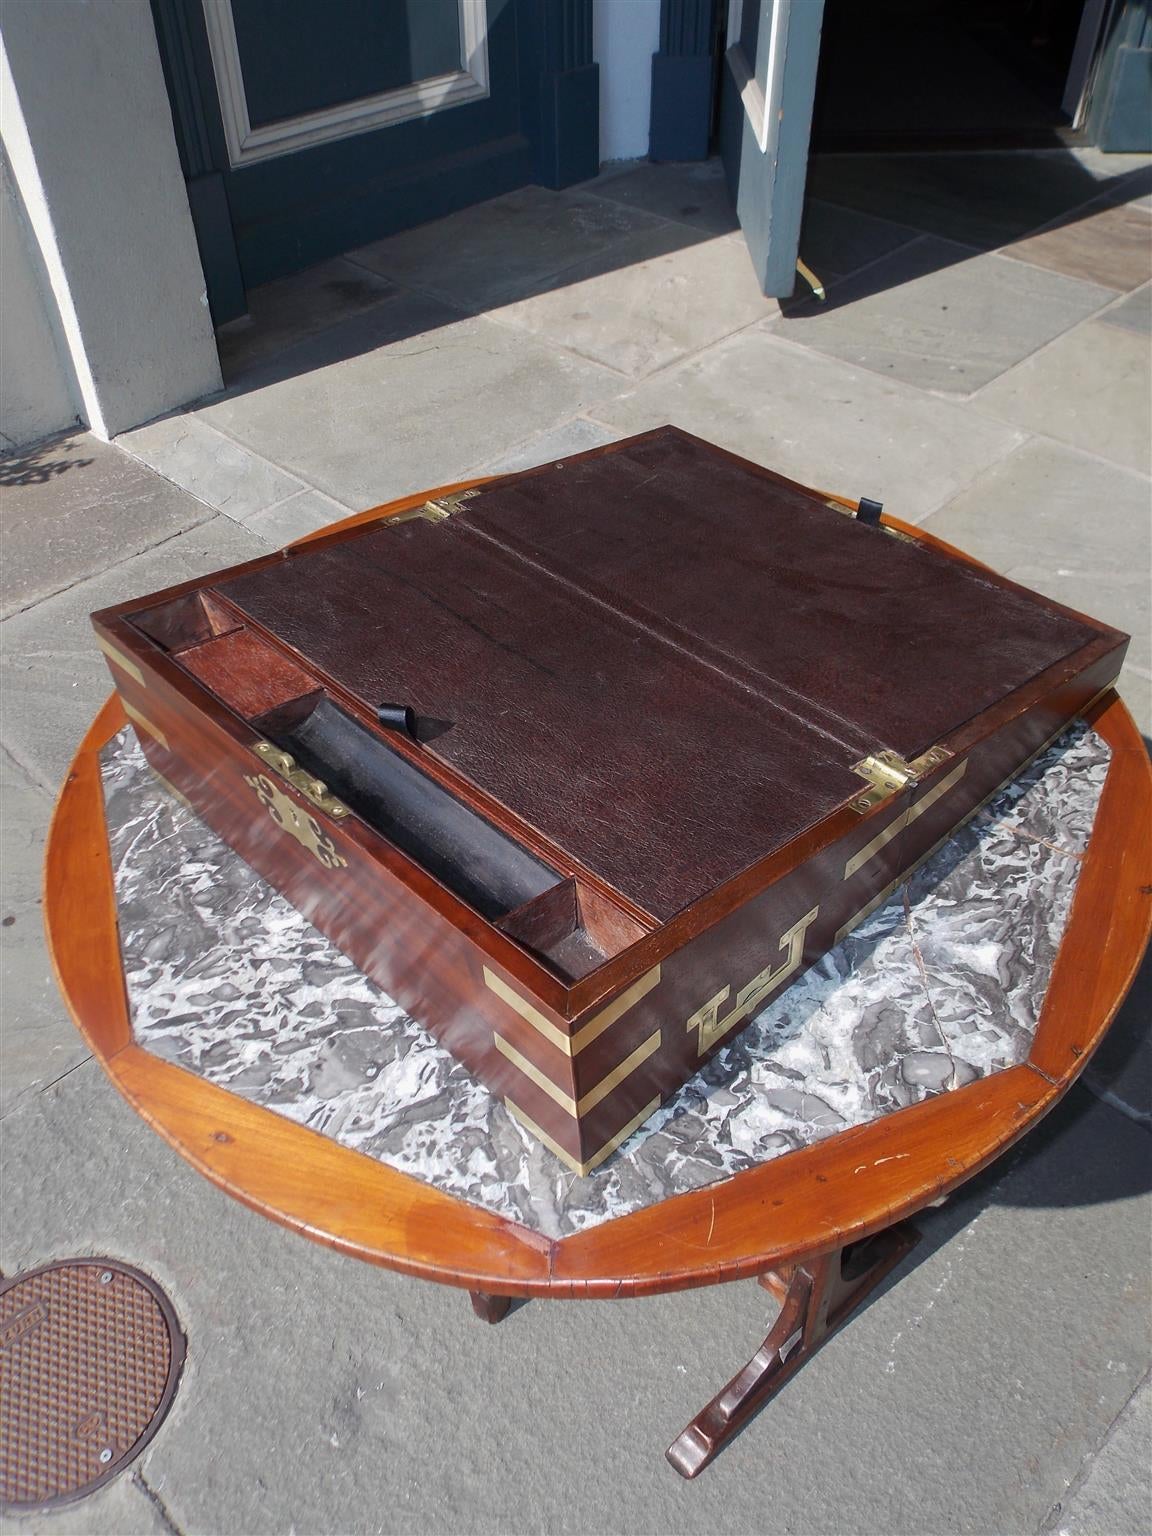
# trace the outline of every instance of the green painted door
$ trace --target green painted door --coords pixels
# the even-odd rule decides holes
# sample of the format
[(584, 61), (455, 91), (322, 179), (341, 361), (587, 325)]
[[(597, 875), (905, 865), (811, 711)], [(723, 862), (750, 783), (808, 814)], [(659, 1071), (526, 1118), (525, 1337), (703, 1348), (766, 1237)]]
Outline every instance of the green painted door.
[(243, 289), (533, 180), (556, 186), (596, 174), (598, 167), (598, 79), (592, 56), (592, 0), (153, 0), (153, 10), (213, 313), (218, 323), (244, 311)]
[(800, 232), (824, 0), (731, 0), (723, 75), (721, 111), (721, 151), (740, 223), (763, 289), (767, 296), (786, 297), (793, 289)]

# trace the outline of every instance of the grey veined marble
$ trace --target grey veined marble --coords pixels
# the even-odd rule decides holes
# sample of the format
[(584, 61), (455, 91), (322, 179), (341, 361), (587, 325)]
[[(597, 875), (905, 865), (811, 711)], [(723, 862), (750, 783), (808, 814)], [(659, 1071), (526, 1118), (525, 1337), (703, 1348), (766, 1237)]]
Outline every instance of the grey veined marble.
[(1029, 1050), (1107, 770), (1109, 749), (1089, 728), (1074, 726), (865, 923), (771, 1004), (598, 1171), (579, 1179), (521, 1128), (494, 1097), (152, 777), (131, 731), (108, 743), (102, 765), (127, 983), (137, 1041), (158, 1056), (408, 1174), (553, 1237), (568, 1234), (702, 1185), (1022, 1061)]

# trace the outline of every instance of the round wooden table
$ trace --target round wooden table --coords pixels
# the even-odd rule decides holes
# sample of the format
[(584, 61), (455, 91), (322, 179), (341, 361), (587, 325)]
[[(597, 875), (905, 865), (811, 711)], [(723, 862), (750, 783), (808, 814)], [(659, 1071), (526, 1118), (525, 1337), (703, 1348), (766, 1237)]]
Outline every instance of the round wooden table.
[[(755, 1277), (781, 1301), (781, 1314), (755, 1357), (676, 1439), (667, 1457), (683, 1476), (695, 1475), (855, 1309), (917, 1239), (905, 1219), (951, 1192), (998, 1157), (1058, 1102), (1097, 1047), (1136, 973), (1152, 924), (1152, 765), (1123, 701), (1110, 692), (1086, 716), (1112, 749), (1111, 762), (1066, 929), (1028, 1061), (703, 1188), (555, 1240), (413, 1179), (151, 1055), (134, 1044), (120, 956), (113, 874), (105, 824), (99, 753), (126, 720), (115, 695), (100, 710), (73, 760), (54, 814), (46, 854), (44, 922), (59, 984), (74, 1019), (109, 1077), (135, 1110), (199, 1172), (249, 1207), (312, 1239), (362, 1260), (469, 1290), (479, 1316), (497, 1322), (515, 1297), (621, 1298)], [(401, 512), (461, 486), (448, 486), (363, 513), (338, 527)], [(885, 517), (885, 524), (938, 544), (919, 530)]]

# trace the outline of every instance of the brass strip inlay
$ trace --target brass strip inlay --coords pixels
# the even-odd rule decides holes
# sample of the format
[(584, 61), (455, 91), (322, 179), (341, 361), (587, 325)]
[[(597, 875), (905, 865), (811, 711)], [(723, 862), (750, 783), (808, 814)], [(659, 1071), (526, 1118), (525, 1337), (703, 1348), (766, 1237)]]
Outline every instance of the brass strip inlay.
[(600, 1012), (587, 1022), (572, 1036), (567, 1035), (548, 1019), (526, 998), (512, 988), (486, 966), (482, 969), (485, 985), (552, 1044), (572, 1058), (589, 1045), (660, 982), (661, 970), (658, 964), (623, 992)]
[(619, 1131), (612, 1137), (589, 1159), (582, 1163), (566, 1150), (511, 1099), (505, 1099), (506, 1108), (522, 1126), (540, 1141), (567, 1166), (581, 1176), (585, 1176), (599, 1166), (649, 1118), (660, 1108), (661, 1099), (657, 1095)]
[(660, 1044), (660, 1032), (656, 1031), (585, 1094), (578, 1102), (555, 1083), (535, 1064), (499, 1033), (494, 1032), (494, 1043), (498, 1051), (518, 1070), (568, 1114), (576, 1119), (594, 1108), (651, 1056), (658, 1051)]
[(145, 684), (145, 677), (139, 666), (103, 636), (97, 634), (96, 639), (99, 647), (110, 660), (127, 675), (141, 685)]
[(601, 1164), (649, 1118), (653, 1115), (660, 1106), (661, 1100), (657, 1095), (585, 1163), (581, 1167), (581, 1173), (589, 1173)]
[(847, 861), (842, 879), (848, 880), (904, 829), (910, 825), (928, 810), (963, 778), (966, 772), (968, 759), (964, 759), (916, 802), (905, 811), (894, 818), (892, 822), (859, 850)]
[(499, 1033), (494, 1033), (494, 1042), (497, 1050), (537, 1087), (546, 1094), (567, 1113), (576, 1119), (579, 1107), (574, 1099), (545, 1075), (535, 1064), (521, 1053)]
[(719, 1040), (757, 1009), (769, 993), (799, 969), (803, 955), (805, 932), (820, 912), (817, 905), (781, 936), (778, 947), (787, 951), (783, 960), (775, 967), (766, 967), (741, 989), (730, 1012), (720, 1018), (719, 1009), (731, 994), (731, 986), (726, 986), (686, 1021), (686, 1030), (699, 1029), (698, 1053), (701, 1057)]
[(541, 1142), (568, 1167), (578, 1174), (583, 1175), (587, 1170), (587, 1165), (581, 1163), (572, 1154), (567, 1151), (510, 1098), (506, 1098), (504, 1102), (508, 1110), (521, 1125)]
[(164, 732), (129, 702), (121, 697), (121, 704), (125, 714), (131, 720), (141, 729), (151, 736), (163, 747), (167, 750), (171, 750), (168, 740)]
[(154, 778), (166, 792), (179, 802), (186, 808), (195, 814), (195, 809), (187, 797), (167, 778), (152, 765), (148, 764), (150, 770)]
[(572, 1038), (572, 1055), (578, 1054), (596, 1039), (619, 1018), (659, 984), (661, 977), (661, 968), (657, 965), (633, 984), (578, 1030)]
[(577, 1106), (577, 1114), (583, 1115), (595, 1107), (644, 1062), (659, 1049), (661, 1036), (657, 1030), (580, 1099)]
[(572, 1040), (535, 1008), (531, 1002), (506, 984), (501, 978), (485, 966), (482, 973), (488, 988), (555, 1046), (567, 1055), (572, 1056)]

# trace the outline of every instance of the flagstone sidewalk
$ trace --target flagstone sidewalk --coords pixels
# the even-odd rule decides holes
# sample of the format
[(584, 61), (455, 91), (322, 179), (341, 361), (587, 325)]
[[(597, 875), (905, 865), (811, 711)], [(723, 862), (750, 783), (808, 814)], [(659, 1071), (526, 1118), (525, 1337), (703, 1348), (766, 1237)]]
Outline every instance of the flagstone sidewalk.
[(58, 1000), (40, 935), (39, 864), (52, 797), (109, 681), (86, 622), (90, 610), (254, 555), (360, 508), (462, 476), (529, 465), (668, 421), (828, 491), (872, 497), (1025, 583), (1132, 632), (1124, 696), (1151, 733), (1149, 404), (1152, 222), (1148, 160), (1086, 153), (828, 157), (813, 164), (802, 254), (828, 287), (824, 306), (801, 292), (782, 306), (759, 295), (715, 165), (621, 167), (564, 194), (532, 188), (373, 245), (252, 294), (252, 320), (222, 336), (226, 391), (106, 445), (81, 432), (0, 459), (3, 905), (1, 1269), (6, 1276), (58, 1256), (107, 1252), (148, 1270), (169, 1289), (189, 1337), (189, 1361), (171, 1416), (130, 1475), (63, 1512), (0, 1522), (15, 1533), (434, 1532), (1033, 1533), (1133, 1536), (1149, 1528), (1149, 1236), (1152, 1229), (1152, 973), (1146, 972), (1085, 1080), (1021, 1147), (922, 1222), (926, 1240), (891, 1283), (694, 1485), (683, 1484), (662, 1461), (663, 1447), (760, 1343), (772, 1304), (752, 1283), (629, 1303), (531, 1303), (486, 1329), (459, 1293), (368, 1268), (281, 1231), (211, 1188), (150, 1132), (104, 1081)]

